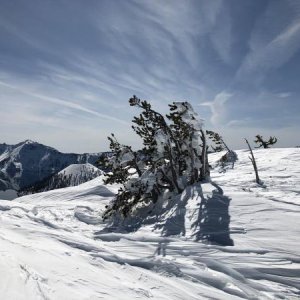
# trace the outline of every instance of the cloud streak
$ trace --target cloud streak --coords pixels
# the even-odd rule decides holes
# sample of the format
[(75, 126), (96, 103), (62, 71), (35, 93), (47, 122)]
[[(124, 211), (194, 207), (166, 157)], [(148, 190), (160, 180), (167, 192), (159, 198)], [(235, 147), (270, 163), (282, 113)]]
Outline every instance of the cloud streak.
[[(290, 24), (280, 31), (269, 41), (269, 36), (267, 35), (263, 37), (264, 32), (262, 32), (260, 27), (255, 28), (250, 41), (251, 48), (250, 52), (246, 55), (243, 63), (237, 73), (237, 77), (242, 77), (252, 74), (260, 73), (263, 74), (272, 69), (277, 69), (289, 61), (300, 49), (300, 14), (290, 20)], [(270, 4), (265, 14), (261, 19), (265, 18), (269, 11), (275, 10), (274, 5)], [(258, 40), (262, 40), (260, 43), (254, 42)], [(274, 26), (270, 22), (269, 27)], [(276, 12), (280, 9), (276, 7)]]
[(79, 104), (73, 103), (73, 102), (62, 99), (55, 98), (47, 96), (33, 92), (27, 91), (22, 88), (20, 88), (2, 81), (0, 81), (0, 85), (4, 86), (19, 92), (20, 93), (37, 98), (41, 100), (55, 104), (57, 104), (59, 108), (61, 106), (65, 107), (82, 112), (84, 112), (94, 116), (100, 117), (106, 120), (117, 122), (123, 124), (128, 125), (129, 123), (125, 121), (119, 119), (108, 115), (102, 114), (96, 111), (87, 108)]

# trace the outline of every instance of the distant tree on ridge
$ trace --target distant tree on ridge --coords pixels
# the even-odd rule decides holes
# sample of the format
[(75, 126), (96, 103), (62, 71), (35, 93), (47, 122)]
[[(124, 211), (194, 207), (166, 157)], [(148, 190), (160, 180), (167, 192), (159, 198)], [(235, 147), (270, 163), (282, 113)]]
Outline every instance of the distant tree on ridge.
[(258, 146), (254, 148), (259, 148), (263, 147), (264, 148), (268, 148), (273, 145), (277, 142), (277, 138), (276, 137), (272, 137), (270, 136), (269, 140), (265, 141), (261, 135), (256, 135), (256, 140), (255, 138), (254, 142), (259, 145)]

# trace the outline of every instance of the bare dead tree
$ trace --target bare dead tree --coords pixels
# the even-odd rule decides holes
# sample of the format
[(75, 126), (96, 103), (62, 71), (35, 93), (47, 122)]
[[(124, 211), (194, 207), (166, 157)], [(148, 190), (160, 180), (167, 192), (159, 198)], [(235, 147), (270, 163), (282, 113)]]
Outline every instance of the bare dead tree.
[(247, 139), (245, 137), (245, 140), (247, 144), (251, 154), (251, 156), (249, 156), (250, 161), (251, 160), (255, 173), (256, 178), (256, 182), (257, 184), (261, 184), (260, 178), (259, 178), (257, 166), (255, 158), (251, 147)]

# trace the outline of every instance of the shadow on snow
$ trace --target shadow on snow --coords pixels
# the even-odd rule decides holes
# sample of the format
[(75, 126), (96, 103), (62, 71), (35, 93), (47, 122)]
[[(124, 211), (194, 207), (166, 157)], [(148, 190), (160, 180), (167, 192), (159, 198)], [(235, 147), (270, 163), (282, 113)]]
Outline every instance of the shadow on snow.
[(224, 246), (234, 246), (233, 240), (230, 237), (230, 229), (229, 231), (230, 219), (229, 210), (230, 198), (225, 195), (221, 187), (213, 182), (209, 182), (215, 188), (210, 195), (204, 195), (201, 184), (199, 184), (187, 187), (183, 193), (172, 198), (169, 202), (167, 206), (163, 208), (159, 206), (151, 210), (151, 215), (147, 215), (143, 218), (137, 216), (124, 219), (122, 221), (116, 220), (104, 229), (96, 233), (99, 235), (111, 232), (115, 232), (124, 233), (138, 230), (142, 224), (155, 224), (155, 229), (161, 230), (163, 236), (181, 235), (185, 237), (187, 229), (186, 223), (187, 215), (187, 208), (189, 200), (200, 198), (201, 202), (197, 204), (199, 209), (195, 209), (191, 217), (194, 221), (191, 225), (192, 236), (198, 241), (204, 241), (212, 244), (216, 244)]
[(211, 243), (226, 246), (232, 246), (234, 245), (233, 241), (230, 237), (230, 229), (229, 231), (230, 219), (229, 210), (230, 198), (224, 195), (222, 188), (212, 181), (211, 183), (216, 189), (212, 191), (212, 196), (204, 197), (201, 187), (200, 188), (200, 193), (201, 201), (199, 210), (198, 219), (192, 226), (197, 228), (195, 235), (197, 240), (206, 240)]

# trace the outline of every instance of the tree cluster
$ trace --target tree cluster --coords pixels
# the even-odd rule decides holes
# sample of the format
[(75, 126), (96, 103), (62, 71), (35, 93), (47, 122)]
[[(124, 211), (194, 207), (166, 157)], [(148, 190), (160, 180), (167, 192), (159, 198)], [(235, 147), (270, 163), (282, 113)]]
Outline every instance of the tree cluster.
[(186, 186), (206, 179), (209, 175), (206, 138), (202, 126), (202, 122), (188, 102), (174, 102), (169, 105), (170, 113), (165, 116), (154, 110), (149, 102), (133, 96), (129, 101), (130, 106), (138, 108), (141, 112), (138, 116), (134, 117), (132, 129), (142, 138), (143, 148), (135, 152), (132, 147), (120, 144), (113, 133), (109, 138), (112, 153), (112, 157), (102, 156), (99, 162), (101, 167), (110, 170), (104, 183), (119, 183), (121, 187), (112, 204), (108, 206), (104, 214), (104, 219), (117, 214), (125, 218), (139, 208), (153, 206), (166, 191), (176, 194), (180, 194)]

